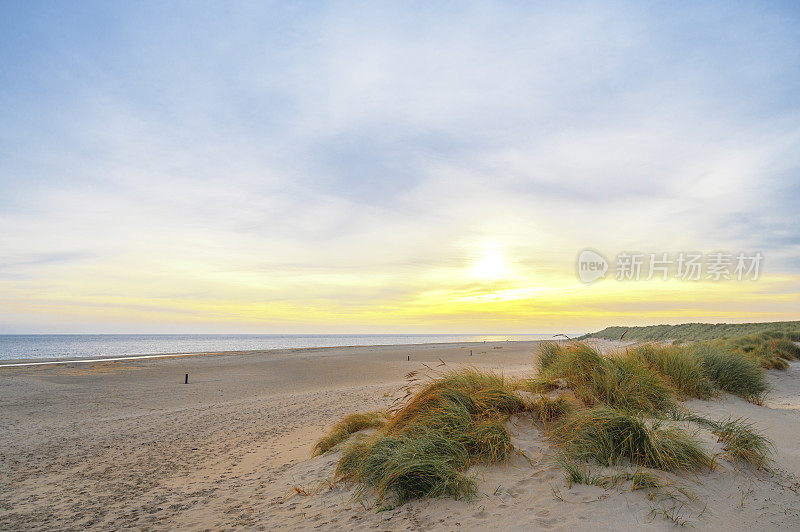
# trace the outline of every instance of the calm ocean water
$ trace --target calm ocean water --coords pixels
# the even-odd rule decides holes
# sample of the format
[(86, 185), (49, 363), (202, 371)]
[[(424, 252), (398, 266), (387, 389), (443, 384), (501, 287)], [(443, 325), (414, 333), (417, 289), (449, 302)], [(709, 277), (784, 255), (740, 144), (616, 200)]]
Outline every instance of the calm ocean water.
[(173, 353), (185, 353), (292, 348), (438, 343), (462, 342), (538, 340), (552, 338), (551, 334), (509, 335), (201, 335), (0, 335), (0, 360), (75, 357), (97, 357)]

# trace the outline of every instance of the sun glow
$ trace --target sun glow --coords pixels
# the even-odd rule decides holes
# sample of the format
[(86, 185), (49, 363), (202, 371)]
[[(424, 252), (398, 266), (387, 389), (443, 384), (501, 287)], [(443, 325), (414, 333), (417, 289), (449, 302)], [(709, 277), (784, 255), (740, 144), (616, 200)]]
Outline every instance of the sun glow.
[(505, 277), (509, 271), (504, 257), (500, 249), (486, 249), (483, 255), (475, 264), (472, 270), (473, 276), (483, 280), (496, 280)]

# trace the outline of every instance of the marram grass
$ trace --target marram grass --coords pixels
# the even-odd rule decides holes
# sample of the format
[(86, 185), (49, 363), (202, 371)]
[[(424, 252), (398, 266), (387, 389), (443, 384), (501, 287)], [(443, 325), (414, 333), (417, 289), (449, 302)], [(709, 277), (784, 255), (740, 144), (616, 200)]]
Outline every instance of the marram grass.
[(758, 334), (767, 339), (784, 339), (793, 342), (800, 342), (800, 326), (794, 330), (780, 331), (765, 331)]
[(685, 348), (677, 346), (662, 346), (649, 344), (636, 347), (631, 350), (630, 355), (641, 359), (653, 369), (668, 379), (673, 386), (684, 396), (706, 399), (712, 396), (715, 391), (714, 383), (705, 375), (701, 362)]
[(609, 357), (603, 356), (596, 348), (585, 343), (578, 342), (565, 346), (559, 345), (557, 353), (548, 355), (551, 359), (542, 369), (542, 378), (563, 379), (573, 391), (587, 406), (602, 403), (619, 408), (648, 412), (662, 412), (675, 407), (674, 390), (665, 379), (637, 356)]
[(474, 482), (464, 474), (472, 463), (503, 461), (512, 450), (510, 437), (504, 425), (505, 418), (511, 414), (521, 412), (525, 407), (523, 400), (513, 392), (502, 376), (470, 369), (446, 374), (409, 393), (405, 401), (392, 415), (388, 423), (372, 436), (354, 441), (345, 448), (336, 472), (337, 479), (360, 482), (361, 488), (369, 487), (375, 490), (380, 501), (388, 493), (395, 493), (400, 504), (412, 498), (450, 496), (457, 498), (470, 496), (475, 490)]
[(741, 418), (730, 418), (720, 421), (716, 421), (694, 413), (677, 411), (672, 413), (672, 419), (696, 423), (712, 432), (723, 445), (724, 454), (733, 461), (742, 461), (759, 468), (765, 465), (769, 460), (773, 445), (769, 439), (754, 428), (752, 424)]
[(723, 342), (717, 342), (725, 349), (741, 353), (765, 369), (785, 369), (789, 367), (788, 361), (800, 359), (800, 347), (792, 339), (798, 337), (793, 333), (765, 332), (764, 333), (742, 336)]
[[(315, 453), (327, 452), (363, 428), (377, 428), (373, 434), (352, 439), (344, 445), (336, 473), (338, 480), (357, 482), (361, 492), (372, 488), (380, 501), (391, 492), (399, 503), (418, 497), (470, 497), (477, 485), (466, 473), (471, 464), (504, 461), (514, 449), (504, 423), (509, 415), (524, 412), (545, 424), (544, 429), (560, 450), (559, 462), (564, 467), (569, 484), (577, 482), (606, 486), (630, 480), (634, 487), (659, 487), (661, 480), (640, 468), (698, 471), (715, 467), (715, 460), (680, 422), (695, 422), (716, 435), (727, 458), (761, 467), (767, 460), (771, 443), (743, 420), (714, 421), (678, 410), (678, 397), (710, 398), (718, 388), (759, 403), (768, 389), (762, 367), (795, 359), (797, 346), (785, 336), (763, 334), (755, 338), (665, 346), (649, 345), (632, 348), (618, 356), (605, 356), (588, 343), (544, 343), (540, 350), (537, 375), (510, 383), (497, 374), (470, 369), (455, 371), (424, 379), (412, 371), (404, 398), (388, 414), (370, 413), (345, 417), (315, 448)], [(607, 466), (628, 464), (636, 471), (609, 477), (590, 474), (588, 463), (592, 462)], [(513, 389), (522, 389), (538, 395), (524, 399)], [(556, 397), (545, 394), (559, 387)]]
[(697, 357), (704, 369), (706, 375), (716, 386), (725, 391), (742, 397), (749, 401), (760, 404), (769, 389), (762, 368), (750, 358), (740, 351), (731, 349), (721, 342), (700, 342), (691, 345), (687, 348), (693, 356)]
[(542, 343), (539, 349), (537, 362), (540, 372), (549, 368), (556, 359), (563, 355), (564, 349), (561, 343), (551, 341)]
[(602, 465), (609, 466), (627, 460), (634, 465), (668, 471), (712, 469), (715, 461), (703, 449), (701, 443), (684, 430), (663, 420), (650, 419), (639, 413), (626, 412), (606, 405), (574, 414), (554, 432), (565, 453), (581, 461), (594, 460)]
[(394, 412), (387, 426), (387, 430), (391, 432), (413, 431), (419, 428), (426, 429), (434, 426), (450, 430), (457, 428), (474, 420), (475, 416), (486, 414), (495, 417), (504, 414), (512, 414), (523, 410), (525, 406), (523, 400), (511, 390), (510, 384), (501, 376), (490, 372), (483, 372), (473, 369), (467, 369), (446, 374), (431, 381), (420, 389), (411, 386), (406, 397), (406, 402)]
[(773, 369), (784, 370), (788, 368), (788, 363), (786, 359), (780, 356), (779, 352), (773, 349), (766, 343), (744, 346), (738, 350), (742, 352), (765, 369)]
[(471, 461), (467, 448), (459, 439), (450, 437), (437, 431), (432, 431), (428, 434), (383, 435), (369, 439), (354, 440), (346, 449), (337, 468), (337, 475), (340, 479), (359, 481), (361, 490), (367, 487), (373, 488), (381, 499), (389, 492), (394, 492), (401, 504), (412, 498), (449, 496), (460, 498), (470, 495), (475, 489), (474, 482), (463, 474)]
[(590, 466), (587, 462), (578, 462), (566, 454), (562, 453), (555, 457), (560, 466), (564, 469), (565, 477), (570, 488), (575, 484), (593, 485), (604, 488), (612, 487), (626, 481), (631, 481), (631, 491), (639, 489), (657, 489), (667, 486), (665, 482), (654, 473), (638, 469), (632, 471), (623, 469), (611, 474), (593, 473)]
[(772, 338), (767, 340), (767, 345), (777, 353), (779, 357), (789, 360), (800, 360), (800, 345), (785, 338)]
[(689, 323), (678, 325), (661, 325), (632, 327), (620, 326), (610, 327), (587, 336), (615, 341), (619, 340), (624, 333), (626, 340), (643, 341), (670, 341), (675, 340), (690, 341), (728, 339), (754, 334), (764, 334), (785, 337), (794, 341), (800, 341), (800, 321), (762, 323), (718, 324)]
[(313, 451), (313, 455), (316, 456), (327, 452), (343, 441), (347, 439), (353, 434), (362, 430), (370, 428), (378, 428), (384, 426), (387, 420), (387, 412), (376, 411), (372, 412), (353, 414), (347, 416), (337, 423), (326, 436), (319, 440), (315, 445)]
[(730, 340), (726, 344), (729, 349), (741, 352), (765, 369), (788, 369), (788, 361), (800, 358), (800, 347), (790, 339), (796, 336), (786, 333), (763, 333), (745, 336)]
[(711, 431), (718, 437), (718, 441), (723, 444), (723, 450), (729, 458), (747, 463), (755, 467), (760, 468), (768, 462), (772, 444), (766, 437), (754, 429), (751, 423), (740, 418), (738, 419), (731, 419), (718, 423), (718, 426)]
[(538, 398), (527, 405), (527, 410), (538, 420), (544, 423), (548, 423), (562, 418), (571, 413), (575, 408), (574, 404), (563, 396), (552, 398), (541, 394)]
[(607, 358), (606, 363), (606, 370), (600, 374), (599, 379), (593, 385), (595, 396), (603, 402), (617, 407), (639, 411), (656, 413), (665, 411), (675, 407), (675, 391), (663, 377), (635, 357), (625, 356), (617, 358)]

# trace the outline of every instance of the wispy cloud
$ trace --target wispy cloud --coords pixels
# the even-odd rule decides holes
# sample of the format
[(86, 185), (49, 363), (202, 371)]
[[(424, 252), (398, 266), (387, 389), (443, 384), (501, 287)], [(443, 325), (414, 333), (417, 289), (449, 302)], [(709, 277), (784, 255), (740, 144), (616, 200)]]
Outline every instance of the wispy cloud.
[[(6, 104), (0, 121), (0, 289), (4, 294), (0, 326), (21, 331), (56, 324), (102, 330), (262, 330), (345, 331), (378, 330), (548, 330), (560, 322), (579, 328), (611, 318), (668, 321), (746, 315), (754, 296), (789, 299), (763, 311), (763, 317), (796, 317), (799, 252), (800, 90), (800, 10), (790, 3), (765, 6), (708, 2), (681, 5), (581, 2), (569, 5), (349, 3), (320, 5), (180, 4), (15, 5), (0, 24), (0, 97)], [(579, 285), (572, 271), (576, 251), (588, 245), (605, 251), (762, 250), (768, 255), (766, 282), (719, 293), (676, 286), (667, 302), (658, 286), (636, 286), (636, 304)], [(502, 249), (512, 273), (498, 286), (469, 275), (488, 245)]]

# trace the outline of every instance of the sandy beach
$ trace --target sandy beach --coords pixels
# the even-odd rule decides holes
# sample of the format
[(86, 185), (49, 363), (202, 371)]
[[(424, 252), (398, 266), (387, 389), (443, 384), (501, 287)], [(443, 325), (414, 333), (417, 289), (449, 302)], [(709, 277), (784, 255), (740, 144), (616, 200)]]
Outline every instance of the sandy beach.
[(768, 372), (773, 391), (764, 406), (756, 406), (732, 396), (686, 403), (692, 410), (720, 417), (747, 417), (776, 444), (771, 471), (756, 471), (721, 461), (718, 469), (708, 474), (663, 474), (685, 495), (677, 501), (651, 501), (642, 492), (586, 486), (569, 488), (540, 429), (523, 416), (514, 416), (508, 424), (518, 454), (502, 465), (472, 467), (479, 481), (479, 497), (468, 502), (448, 499), (413, 501), (398, 507), (376, 507), (374, 497), (356, 501), (351, 487), (329, 484), (338, 454), (310, 458), (313, 443), (344, 414), (389, 407), (399, 394), (407, 372), (444, 363), (451, 367), (466, 365), (495, 369), (511, 376), (533, 373), (535, 341), (287, 350), (0, 369), (0, 529), (213, 529), (464, 529), (674, 529), (676, 520), (705, 530), (800, 529), (800, 362), (781, 372)]
[(800, 531), (800, 1), (671, 3), (610, 0), (583, 2), (319, 2), (9, 1), (0, 20), (0, 372), (0, 532), (35, 531), (580, 531)]

